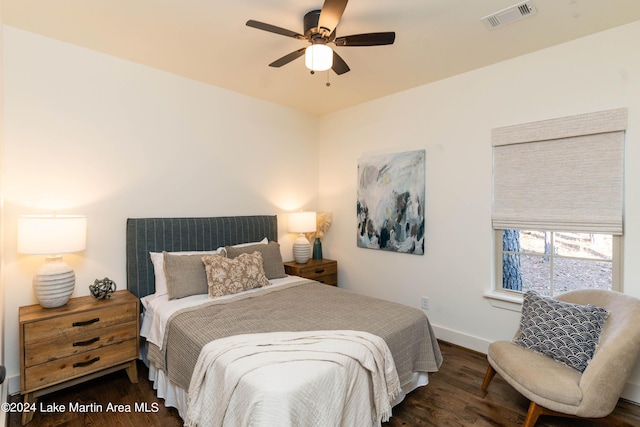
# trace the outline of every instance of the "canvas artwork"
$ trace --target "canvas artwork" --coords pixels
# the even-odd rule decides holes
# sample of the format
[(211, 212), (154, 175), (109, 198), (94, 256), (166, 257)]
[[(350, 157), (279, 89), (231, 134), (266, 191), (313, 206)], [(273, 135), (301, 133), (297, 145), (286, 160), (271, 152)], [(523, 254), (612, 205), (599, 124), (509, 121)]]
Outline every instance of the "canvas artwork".
[(425, 178), (426, 172), (425, 159), (426, 155), (425, 150), (419, 150), (391, 154), (360, 157), (358, 164), (357, 208), (358, 224), (357, 244), (359, 247), (414, 254), (424, 255), (425, 207)]

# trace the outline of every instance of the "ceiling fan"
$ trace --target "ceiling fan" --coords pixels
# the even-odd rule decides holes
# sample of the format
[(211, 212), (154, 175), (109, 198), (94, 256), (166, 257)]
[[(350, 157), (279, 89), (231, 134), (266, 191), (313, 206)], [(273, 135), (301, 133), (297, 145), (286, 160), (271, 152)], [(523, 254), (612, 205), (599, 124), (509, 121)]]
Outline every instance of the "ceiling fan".
[(284, 56), (268, 65), (272, 67), (280, 67), (289, 63), (305, 54), (305, 62), (312, 74), (316, 71), (323, 71), (331, 68), (336, 74), (341, 75), (351, 70), (344, 60), (327, 44), (332, 43), (336, 46), (369, 46), (392, 45), (395, 40), (395, 32), (379, 32), (336, 37), (336, 29), (349, 0), (325, 0), (321, 10), (312, 10), (303, 17), (304, 35), (299, 33), (269, 24), (253, 20), (246, 21), (247, 26), (309, 42), (310, 46), (299, 49)]

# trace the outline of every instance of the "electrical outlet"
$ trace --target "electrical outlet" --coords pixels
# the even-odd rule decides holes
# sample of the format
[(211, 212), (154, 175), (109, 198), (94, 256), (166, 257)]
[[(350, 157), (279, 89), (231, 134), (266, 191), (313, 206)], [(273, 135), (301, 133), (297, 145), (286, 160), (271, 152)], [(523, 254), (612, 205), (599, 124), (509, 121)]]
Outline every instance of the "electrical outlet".
[(421, 308), (425, 310), (429, 310), (429, 298), (427, 297), (421, 297)]

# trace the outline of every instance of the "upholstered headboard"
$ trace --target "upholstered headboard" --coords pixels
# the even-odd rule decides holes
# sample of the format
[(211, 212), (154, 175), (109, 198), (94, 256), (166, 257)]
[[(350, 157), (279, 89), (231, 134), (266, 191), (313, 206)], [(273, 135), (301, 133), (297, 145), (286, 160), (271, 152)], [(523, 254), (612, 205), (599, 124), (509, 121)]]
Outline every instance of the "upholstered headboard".
[(140, 298), (155, 292), (154, 272), (150, 257), (149, 252), (203, 251), (217, 249), (218, 247), (262, 240), (266, 237), (271, 241), (277, 241), (277, 216), (263, 216), (209, 217), (187, 218), (131, 218), (127, 219), (126, 240), (127, 284), (128, 290)]

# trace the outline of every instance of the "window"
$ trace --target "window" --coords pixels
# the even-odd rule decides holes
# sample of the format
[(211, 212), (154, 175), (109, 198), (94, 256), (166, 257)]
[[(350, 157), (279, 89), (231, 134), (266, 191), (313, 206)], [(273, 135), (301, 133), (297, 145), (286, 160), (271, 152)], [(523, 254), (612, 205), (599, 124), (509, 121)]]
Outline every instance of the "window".
[(593, 288), (621, 290), (624, 176), (624, 141), (627, 122), (627, 109), (617, 109), (494, 129), (492, 134), (493, 156), (493, 193), (492, 224), (495, 235), (495, 291), (519, 291), (536, 290), (542, 294), (552, 296), (574, 289)]
[(498, 287), (507, 291), (525, 292), (529, 290), (534, 290), (542, 295), (553, 296), (575, 289), (597, 289), (620, 290), (620, 260), (621, 238), (610, 234), (525, 230), (511, 230), (496, 231), (497, 240), (496, 245), (502, 249), (498, 272)]

